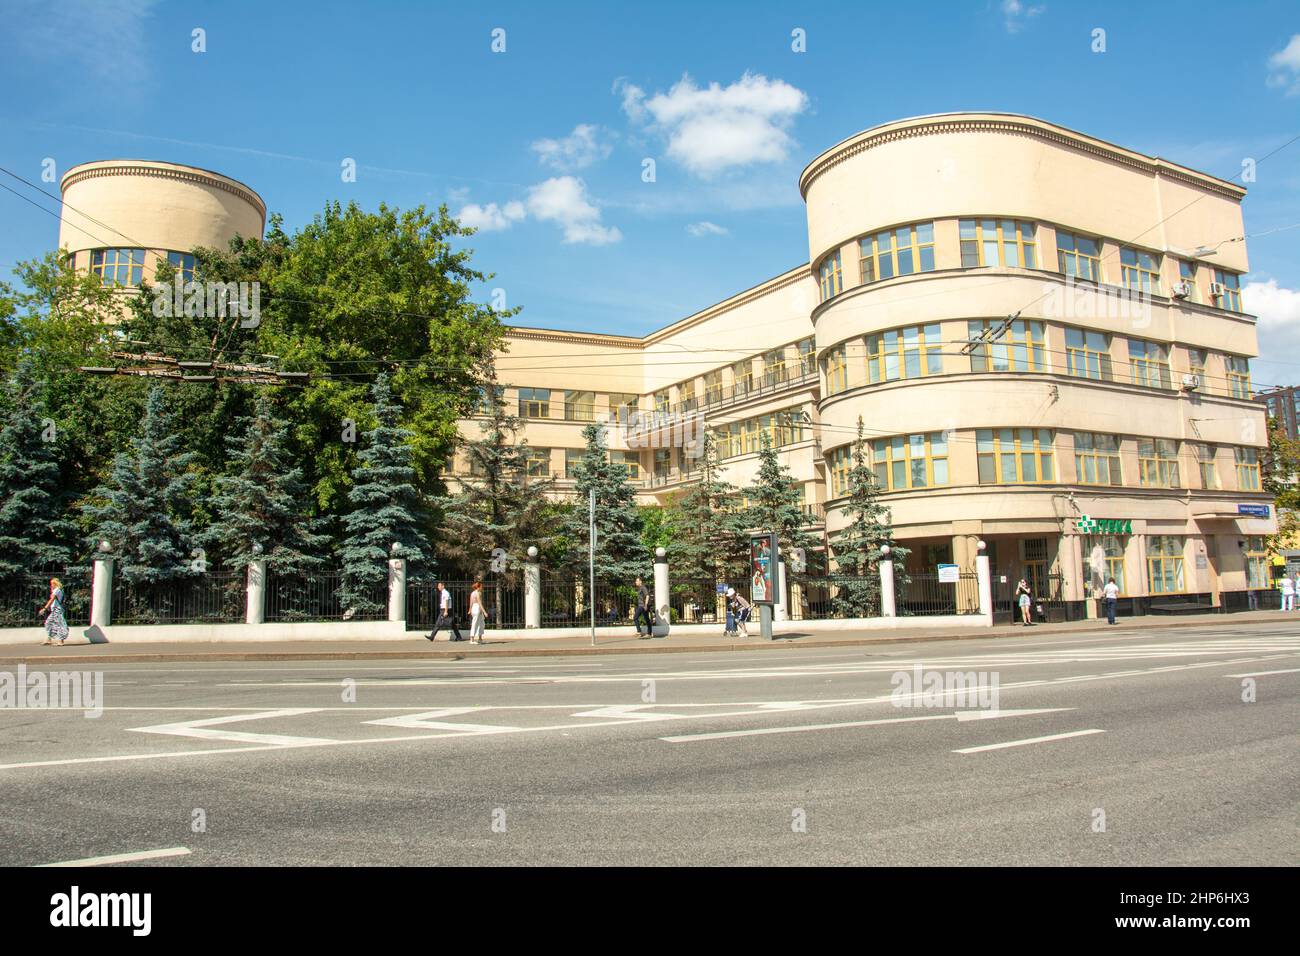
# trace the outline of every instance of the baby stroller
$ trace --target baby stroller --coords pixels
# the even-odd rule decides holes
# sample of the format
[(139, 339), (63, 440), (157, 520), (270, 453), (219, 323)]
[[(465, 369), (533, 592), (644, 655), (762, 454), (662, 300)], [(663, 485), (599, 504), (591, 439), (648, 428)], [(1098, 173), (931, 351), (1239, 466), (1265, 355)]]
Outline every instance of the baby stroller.
[(732, 603), (727, 600), (726, 605), (725, 626), (724, 637), (734, 637), (738, 635), (735, 616)]

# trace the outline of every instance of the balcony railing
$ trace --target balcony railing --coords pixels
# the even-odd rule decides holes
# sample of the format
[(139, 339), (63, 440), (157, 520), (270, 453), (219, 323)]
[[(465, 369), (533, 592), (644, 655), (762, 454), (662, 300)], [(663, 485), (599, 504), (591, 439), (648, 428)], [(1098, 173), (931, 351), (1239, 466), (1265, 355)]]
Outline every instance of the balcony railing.
[(795, 365), (778, 373), (764, 373), (751, 382), (740, 382), (728, 388), (705, 391), (701, 397), (680, 402), (671, 407), (671, 411), (678, 414), (719, 409), (758, 397), (766, 396), (817, 382), (819, 377), (815, 368), (804, 369)]

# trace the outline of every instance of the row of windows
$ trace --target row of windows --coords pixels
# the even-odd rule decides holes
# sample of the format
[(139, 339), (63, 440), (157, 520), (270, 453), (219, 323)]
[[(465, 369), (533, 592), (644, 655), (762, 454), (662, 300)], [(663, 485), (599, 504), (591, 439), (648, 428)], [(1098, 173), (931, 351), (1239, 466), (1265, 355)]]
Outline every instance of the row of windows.
[[(144, 248), (107, 248), (91, 250), (89, 273), (99, 276), (101, 284), (133, 287), (141, 285), (146, 252)], [(196, 258), (189, 253), (170, 252), (165, 255), (168, 263), (179, 272), (181, 281), (188, 282), (194, 280), (196, 269)]]
[(774, 447), (782, 447), (804, 441), (809, 435), (803, 412), (797, 408), (789, 408), (770, 414), (717, 426), (713, 431), (716, 438), (718, 457), (724, 459), (757, 452), (761, 449), (763, 434), (767, 435)]
[[(961, 268), (993, 266), (1038, 269), (1036, 229), (1032, 222), (998, 218), (958, 219)], [(860, 283), (864, 284), (935, 269), (934, 221), (907, 224), (858, 239)], [(1102, 256), (1103, 241), (1098, 237), (1057, 229), (1057, 271), (1071, 278), (1100, 283), (1105, 281)], [(1134, 247), (1120, 246), (1120, 286), (1146, 294), (1161, 294), (1162, 254)], [(1214, 267), (1210, 299), (1220, 308), (1241, 312), (1240, 276)], [(817, 269), (822, 302), (844, 291), (841, 254), (839, 249), (823, 258)], [(1180, 298), (1198, 301), (1197, 263), (1178, 259), (1180, 289), (1169, 290)]]
[[(980, 484), (1052, 483), (1058, 480), (1054, 457), (1054, 432), (1039, 428), (976, 429), (977, 478)], [(882, 490), (896, 491), (949, 484), (948, 435), (942, 431), (875, 439), (869, 443), (870, 465), (875, 471)], [(1120, 451), (1121, 439), (1116, 435), (1074, 432), (1075, 480), (1078, 484), (1123, 486), (1124, 482)], [(1138, 483), (1141, 487), (1184, 488), (1180, 478), (1177, 440), (1137, 437)], [(1260, 490), (1258, 449), (1247, 447), (1233, 447), (1238, 490)], [(847, 493), (849, 472), (852, 467), (852, 445), (833, 449), (829, 458), (831, 493), (835, 498)], [(1202, 489), (1219, 490), (1216, 446), (1193, 442)]]
[[(966, 344), (972, 372), (1047, 372), (1045, 322), (1017, 318), (1006, 325), (1002, 319), (968, 319)], [(875, 332), (865, 338), (867, 379), (871, 384), (943, 373), (944, 341), (940, 322)], [(1066, 374), (1099, 381), (1116, 381), (1110, 350), (1112, 336), (1106, 332), (1065, 326)], [(1127, 341), (1131, 383), (1166, 390), (1174, 388), (1168, 345), (1131, 337)], [(846, 343), (825, 351), (826, 393), (834, 394), (847, 388), (848, 353)], [(1224, 354), (1226, 390), (1234, 398), (1250, 398), (1249, 360), (1244, 357)], [(1207, 350), (1188, 348), (1190, 371), (1205, 380)]]

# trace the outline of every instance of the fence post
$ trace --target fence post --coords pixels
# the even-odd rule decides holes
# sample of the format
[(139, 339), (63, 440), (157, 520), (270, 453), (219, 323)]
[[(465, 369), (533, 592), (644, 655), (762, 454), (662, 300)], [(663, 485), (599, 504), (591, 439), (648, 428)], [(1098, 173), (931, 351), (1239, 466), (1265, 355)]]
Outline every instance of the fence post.
[(406, 620), (406, 591), (407, 563), (405, 559), (394, 557), (389, 560), (388, 587), (388, 622), (401, 622)]
[[(92, 628), (107, 628), (111, 622), (111, 604), (112, 596), (113, 560), (105, 555), (94, 559), (93, 566), (90, 624)], [(99, 544), (101, 553), (109, 551), (110, 545), (105, 541)]]
[(255, 558), (249, 561), (247, 569), (246, 602), (246, 623), (252, 625), (261, 625), (265, 620), (266, 588), (267, 562), (265, 558)]
[(527, 553), (527, 560), (525, 564), (525, 628), (539, 628), (541, 624), (541, 588), (540, 565), (537, 559), (538, 553), (536, 546), (529, 546)]
[(981, 539), (977, 545), (977, 552), (976, 563), (979, 591), (979, 611), (988, 626), (992, 626), (993, 620), (992, 586), (989, 560), (986, 550), (986, 543)]
[(652, 632), (658, 635), (667, 635), (671, 615), (668, 564), (666, 557), (666, 551), (662, 546), (655, 549), (654, 568), (654, 618)]
[(890, 548), (887, 544), (881, 547), (883, 557), (879, 564), (880, 586), (880, 608), (882, 617), (891, 618), (896, 616), (895, 589), (895, 583), (892, 557), (890, 557)]
[(775, 621), (784, 621), (788, 619), (788, 613), (786, 603), (787, 588), (786, 571), (786, 564), (784, 560), (779, 560), (777, 570), (777, 587), (776, 600), (773, 605), (773, 616)]

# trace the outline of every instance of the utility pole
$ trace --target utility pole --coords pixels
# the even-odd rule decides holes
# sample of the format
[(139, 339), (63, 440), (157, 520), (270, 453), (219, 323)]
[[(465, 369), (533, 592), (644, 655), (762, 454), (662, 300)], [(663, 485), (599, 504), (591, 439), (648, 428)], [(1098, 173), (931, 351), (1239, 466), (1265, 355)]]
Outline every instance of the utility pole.
[(594, 515), (595, 509), (595, 491), (594, 487), (589, 490), (589, 589), (588, 596), (591, 625), (591, 643), (594, 648), (596, 644), (596, 618), (594, 580), (594, 555), (596, 544)]

